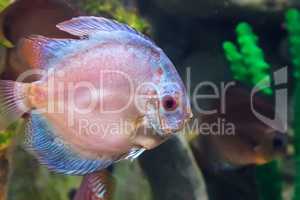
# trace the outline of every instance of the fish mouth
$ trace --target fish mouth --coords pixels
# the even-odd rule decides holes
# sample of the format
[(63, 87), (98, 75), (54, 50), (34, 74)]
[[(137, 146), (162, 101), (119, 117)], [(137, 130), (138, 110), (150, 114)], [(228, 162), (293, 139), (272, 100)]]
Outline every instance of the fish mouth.
[(183, 124), (185, 123), (182, 123), (182, 125), (179, 125), (175, 127), (162, 127), (158, 132), (159, 135), (163, 136), (167, 136), (178, 133), (179, 131), (183, 129), (184, 125)]
[(175, 134), (183, 130), (190, 120), (192, 119), (193, 115), (189, 115), (189, 117), (185, 119), (184, 120), (177, 123), (175, 124), (179, 124), (177, 126), (173, 127), (163, 127), (161, 130), (162, 133), (166, 135)]
[(190, 113), (187, 113), (186, 117), (185, 122), (189, 122), (191, 120), (193, 120), (191, 119), (195, 116), (194, 115), (192, 112), (188, 112)]
[(184, 119), (182, 124), (182, 128), (184, 128), (186, 125), (187, 124), (192, 120), (194, 116), (192, 112), (190, 112), (186, 114), (185, 119)]
[(187, 112), (183, 115), (183, 119), (182, 120), (178, 120), (174, 121), (173, 122), (171, 126), (166, 120), (159, 117), (158, 119), (159, 123), (159, 126), (155, 129), (157, 134), (162, 137), (167, 136), (178, 133), (179, 132), (184, 129), (184, 128), (193, 117), (193, 113), (191, 112)]

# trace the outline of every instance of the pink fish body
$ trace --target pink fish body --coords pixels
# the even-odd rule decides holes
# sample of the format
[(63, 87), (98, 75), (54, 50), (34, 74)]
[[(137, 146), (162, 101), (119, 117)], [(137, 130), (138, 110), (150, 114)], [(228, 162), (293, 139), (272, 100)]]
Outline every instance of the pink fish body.
[[(45, 114), (46, 118), (53, 124), (58, 125), (63, 138), (75, 147), (79, 152), (100, 152), (106, 155), (113, 155), (128, 152), (132, 146), (136, 141), (132, 137), (139, 122), (143, 115), (136, 107), (132, 97), (134, 97), (134, 90), (146, 80), (151, 80), (151, 67), (149, 62), (148, 64), (146, 55), (144, 60), (138, 58), (140, 48), (132, 46), (125, 47), (126, 43), (105, 44), (95, 45), (95, 41), (91, 41), (89, 47), (79, 50), (78, 54), (70, 56), (71, 58), (66, 57), (60, 61), (56, 67), (59, 69), (59, 73), (65, 74), (60, 77), (54, 73), (50, 75), (47, 79), (53, 79), (54, 83), (66, 85), (70, 84), (74, 85), (74, 88), (64, 88), (63, 91), (57, 91), (58, 86), (54, 85), (48, 93), (53, 94), (54, 98), (60, 94), (64, 95), (63, 102), (65, 107), (63, 113), (54, 112)], [(87, 113), (82, 110), (90, 105), (92, 108)], [(48, 81), (41, 83), (41, 87), (50, 88), (45, 85)], [(55, 99), (52, 103), (56, 106), (60, 101)], [(78, 108), (79, 112), (74, 112), (74, 106)], [(122, 127), (123, 123), (129, 126), (128, 128)], [(70, 100), (68, 96), (71, 92), (73, 95)], [(88, 85), (80, 87), (80, 83)], [(143, 146), (137, 142), (135, 145)], [(148, 59), (153, 55), (148, 54)], [(77, 86), (82, 88), (76, 89)], [(130, 80), (126, 80), (127, 76)], [(44, 104), (42, 101), (38, 103)], [(73, 103), (75, 105), (68, 105)]]
[[(99, 170), (120, 159), (134, 159), (145, 150), (154, 148), (175, 133), (181, 130), (192, 115), (185, 88), (174, 66), (161, 49), (146, 37), (125, 25), (104, 18), (90, 17), (79, 17), (57, 25), (58, 28), (82, 39), (52, 39), (39, 36), (24, 39), (19, 46), (19, 53), (28, 58), (28, 64), (38, 69), (43, 68), (48, 72), (43, 74), (40, 81), (29, 84), (12, 83), (2, 82), (3, 87), (13, 87), (21, 98), (16, 98), (14, 112), (6, 117), (13, 119), (22, 115), (25, 111), (30, 113), (28, 134), (30, 138), (28, 144), (36, 152), (42, 163), (46, 164), (55, 171), (72, 174), (82, 174)], [(67, 157), (70, 161), (61, 161)], [(4, 102), (4, 107), (11, 105)], [(149, 133), (150, 128), (156, 132)], [(79, 162), (84, 168), (80, 169)], [(75, 165), (75, 160), (80, 160)]]

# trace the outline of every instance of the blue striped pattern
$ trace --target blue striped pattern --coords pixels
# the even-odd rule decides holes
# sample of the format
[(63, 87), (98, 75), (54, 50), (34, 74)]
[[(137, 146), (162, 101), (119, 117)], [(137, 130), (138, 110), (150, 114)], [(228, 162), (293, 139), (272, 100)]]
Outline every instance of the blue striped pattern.
[(47, 165), (49, 169), (55, 172), (70, 175), (84, 175), (98, 171), (107, 167), (115, 161), (109, 160), (92, 160), (86, 159), (75, 153), (71, 150), (69, 146), (65, 144), (63, 140), (57, 137), (53, 129), (47, 121), (40, 115), (36, 114), (32, 114), (27, 126), (26, 131), (27, 137), (25, 143), (28, 148), (33, 151), (41, 163)]

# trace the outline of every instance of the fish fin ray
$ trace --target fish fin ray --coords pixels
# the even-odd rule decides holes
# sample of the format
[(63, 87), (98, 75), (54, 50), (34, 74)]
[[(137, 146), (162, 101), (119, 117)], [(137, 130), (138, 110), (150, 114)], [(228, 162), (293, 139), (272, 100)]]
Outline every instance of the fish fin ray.
[(98, 172), (90, 174), (85, 176), (78, 191), (77, 192), (75, 197), (74, 200), (83, 200), (81, 199), (90, 200), (98, 200), (111, 199), (112, 190), (114, 189), (114, 183), (115, 181), (111, 173), (106, 170), (103, 170)]
[(17, 120), (22, 117), (22, 115), (30, 110), (30, 108), (26, 106), (25, 101), (26, 103), (26, 85), (22, 83), (12, 81), (0, 80), (0, 130), (4, 130), (10, 125)]
[(133, 28), (128, 25), (121, 23), (111, 19), (108, 19), (103, 17), (85, 16), (81, 16), (83, 17), (78, 17), (72, 18), (72, 19), (61, 23), (57, 25), (57, 28), (70, 34), (81, 37), (85, 37), (97, 32), (102, 32), (100, 31), (107, 32), (122, 31), (131, 33), (139, 36), (151, 42), (152, 42), (152, 40), (146, 36), (142, 34)]
[(25, 146), (32, 152), (33, 152), (40, 162), (48, 167), (52, 171), (63, 174), (72, 175), (83, 175), (95, 172), (105, 168), (112, 164), (114, 160), (104, 160), (99, 159), (95, 160), (83, 158), (72, 150), (70, 146), (57, 136), (56, 136), (54, 128), (48, 123), (44, 117), (38, 114), (33, 114), (32, 113), (26, 128), (26, 135)]
[(144, 148), (132, 148), (128, 153), (123, 159), (133, 161), (136, 159), (146, 151), (146, 149)]
[(51, 65), (51, 61), (52, 61), (62, 56), (61, 50), (67, 47), (68, 47), (76, 40), (72, 39), (59, 39), (49, 38), (42, 36), (37, 35), (33, 35), (22, 39), (19, 43), (18, 48), (18, 53), (20, 57), (24, 58), (28, 65), (32, 67), (32, 68), (41, 69), (48, 69)]
[(96, 176), (92, 177), (89, 181), (88, 186), (90, 190), (93, 194), (93, 195), (95, 198), (104, 199), (105, 196), (107, 191), (106, 188), (106, 184), (101, 181), (100, 177)]

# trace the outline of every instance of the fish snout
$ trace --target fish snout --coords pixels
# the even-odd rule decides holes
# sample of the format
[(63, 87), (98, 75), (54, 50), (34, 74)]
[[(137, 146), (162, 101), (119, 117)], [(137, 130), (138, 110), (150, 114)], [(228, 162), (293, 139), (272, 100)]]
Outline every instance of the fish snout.
[(186, 114), (183, 121), (182, 125), (182, 129), (186, 126), (187, 126), (188, 123), (192, 120), (194, 116), (192, 112), (190, 112), (186, 113)]
[(167, 135), (174, 134), (180, 131), (185, 127), (183, 126), (187, 123), (186, 122), (185, 120), (176, 121), (173, 121), (173, 123), (167, 123), (167, 121), (166, 120), (162, 120), (163, 124), (162, 122), (162, 133), (163, 131), (164, 135)]
[(176, 127), (172, 130), (169, 131), (169, 133), (177, 133), (185, 129), (187, 125), (188, 125), (190, 121), (193, 117), (193, 115), (189, 116), (188, 118), (186, 118), (183, 120), (177, 123), (177, 127)]
[(186, 125), (193, 117), (193, 116), (192, 112), (188, 112), (184, 113), (180, 113), (182, 114), (175, 116), (177, 117), (169, 117), (161, 118), (160, 121), (161, 130), (159, 131), (164, 135), (168, 135), (177, 133), (184, 129)]

